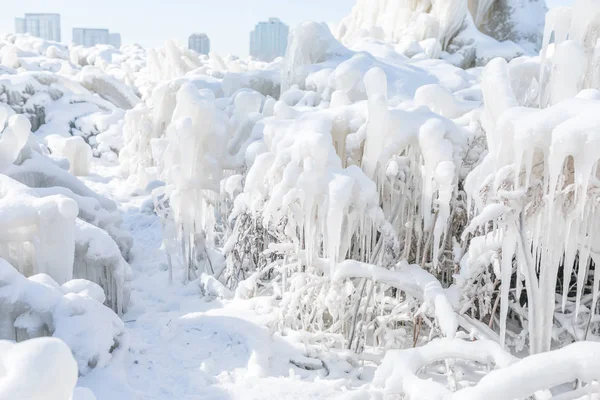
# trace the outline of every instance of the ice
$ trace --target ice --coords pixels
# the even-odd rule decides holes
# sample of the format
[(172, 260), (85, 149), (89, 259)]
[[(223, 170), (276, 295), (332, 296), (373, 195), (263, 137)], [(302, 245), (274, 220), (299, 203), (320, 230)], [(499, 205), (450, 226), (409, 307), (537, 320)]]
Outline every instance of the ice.
[[(98, 287), (94, 287), (91, 282), (85, 283), (79, 281), (65, 284), (61, 287), (49, 277), (41, 280), (36, 276), (27, 279), (4, 260), (0, 260), (0, 303), (3, 313), (0, 323), (0, 338), (19, 341), (42, 336), (52, 336), (63, 340), (72, 351), (78, 366), (80, 374), (85, 374), (94, 368), (104, 368), (117, 353), (125, 351), (128, 345), (128, 337), (122, 322), (113, 311), (103, 305), (94, 298), (98, 296)], [(73, 291), (77, 287), (85, 286), (88, 290)], [(90, 298), (90, 288), (95, 292), (95, 296)]]
[[(570, 280), (576, 251), (580, 256), (574, 314), (578, 315), (580, 301), (590, 255), (589, 247), (596, 236), (586, 221), (592, 218), (591, 205), (594, 196), (589, 194), (590, 177), (594, 174), (597, 157), (586, 149), (596, 148), (595, 124), (589, 117), (597, 107), (595, 100), (576, 97), (581, 87), (583, 71), (569, 66), (571, 61), (576, 65), (586, 64), (576, 41), (564, 41), (558, 45), (558, 53), (553, 56), (554, 74), (549, 83), (551, 100), (555, 105), (545, 109), (519, 108), (511, 87), (510, 65), (501, 60), (488, 64), (484, 72), (483, 83), (489, 80), (490, 88), (484, 87), (484, 98), (490, 97), (494, 99), (486, 102), (487, 136), (490, 153), (467, 180), (478, 179), (480, 187), (473, 195), (476, 204), (482, 200), (481, 194), (484, 187), (492, 189), (484, 197), (484, 203), (477, 205), (480, 215), (472, 220), (471, 224), (480, 225), (490, 218), (500, 225), (493, 228), (503, 239), (502, 281), (509, 282), (512, 274), (512, 253), (517, 262), (517, 271), (525, 275), (525, 286), (529, 300), (529, 331), (533, 352), (550, 350), (551, 339), (548, 333), (551, 325), (554, 303), (554, 291), (561, 259), (565, 255), (565, 278)], [(546, 231), (541, 224), (542, 215), (550, 220), (554, 228)], [(570, 75), (559, 81), (553, 81), (562, 68)], [(502, 304), (508, 304), (508, 292), (504, 285)], [(508, 308), (501, 306), (501, 319), (505, 320)], [(538, 272), (538, 262), (542, 262), (547, 266)], [(536, 199), (541, 195), (548, 199), (542, 202)], [(529, 255), (530, 245), (535, 249), (533, 256)], [(507, 253), (510, 261), (503, 261)]]
[[(442, 1), (397, 1), (385, 0), (379, 1), (359, 0), (351, 12), (338, 26), (337, 37), (346, 45), (352, 48), (354, 44), (367, 37), (398, 43), (416, 43), (428, 39), (436, 39), (444, 52), (461, 54), (463, 58), (472, 50), (476, 59), (486, 61), (506, 53), (503, 47), (513, 45), (513, 49), (505, 56), (512, 58), (519, 54), (530, 53), (540, 49), (542, 38), (541, 32), (544, 22), (543, 18), (547, 8), (543, 1), (501, 0), (484, 0), (468, 1), (464, 0)], [(403, 53), (411, 57), (416, 53), (406, 50), (412, 47), (403, 45)], [(426, 50), (430, 57), (436, 54)]]
[[(105, 295), (105, 299), (99, 302), (104, 303), (120, 315), (127, 309), (129, 302), (129, 292), (128, 283), (130, 279), (131, 272), (129, 264), (123, 258), (118, 246), (105, 231), (81, 220), (77, 220), (75, 231), (75, 253), (73, 278), (83, 278), (98, 284)], [(95, 296), (96, 301), (100, 296)]]
[[(49, 335), (63, 340), (73, 354), (80, 377), (61, 397), (100, 400), (216, 398), (381, 398), (434, 399), (527, 398), (594, 398), (600, 386), (595, 361), (600, 333), (599, 215), (600, 172), (598, 1), (582, 0), (547, 13), (543, 37), (543, 0), (358, 0), (351, 14), (331, 34), (330, 23), (303, 22), (291, 31), (286, 56), (269, 63), (219, 54), (199, 55), (171, 39), (150, 50), (139, 45), (79, 47), (13, 34), (0, 35), (0, 256), (15, 267), (0, 262), (0, 338), (20, 342)], [(0, 361), (0, 388), (5, 367)]]
[(12, 258), (21, 272), (29, 274), (45, 273), (61, 284), (70, 280), (73, 276), (74, 234), (74, 224), (78, 209), (77, 205), (74, 201), (63, 196), (55, 196), (39, 198), (34, 191), (4, 175), (0, 175), (0, 186), (1, 190), (0, 205), (0, 222), (3, 231), (1, 245), (2, 256)]
[(88, 175), (89, 174), (92, 155), (92, 150), (82, 137), (78, 136), (67, 138), (57, 135), (50, 135), (46, 137), (46, 143), (53, 154), (67, 158), (70, 165), (69, 172), (76, 176)]
[(82, 86), (96, 93), (101, 97), (109, 101), (121, 109), (130, 109), (140, 102), (140, 99), (128, 87), (118, 80), (102, 73), (99, 69), (87, 66), (80, 71), (80, 78)]

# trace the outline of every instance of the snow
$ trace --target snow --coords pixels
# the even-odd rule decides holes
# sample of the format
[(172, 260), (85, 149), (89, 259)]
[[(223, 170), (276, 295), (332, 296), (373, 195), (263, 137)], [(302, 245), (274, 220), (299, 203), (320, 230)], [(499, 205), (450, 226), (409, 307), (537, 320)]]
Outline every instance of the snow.
[(541, 33), (544, 23), (543, 16), (547, 9), (544, 1), (512, 0), (479, 0), (425, 1), (359, 0), (350, 14), (339, 24), (336, 37), (343, 43), (351, 48), (366, 37), (398, 44), (397, 50), (411, 58), (420, 53), (435, 58), (455, 55), (456, 64), (468, 67), (472, 64), (483, 65), (495, 57), (504, 57), (513, 58), (519, 55), (538, 52), (541, 42)]
[(269, 63), (216, 54), (200, 55), (168, 39), (161, 47), (145, 49), (138, 45), (81, 47), (12, 34), (0, 35), (0, 341), (0, 399), (34, 398), (58, 400), (203, 399), (496, 399), (599, 398), (600, 284), (599, 261), (600, 150), (598, 48), (599, 1), (577, 0), (571, 8), (555, 8), (546, 14), (543, 0), (418, 1), (360, 0), (333, 35), (328, 24), (305, 21), (291, 32), (286, 56)]
[[(0, 358), (0, 399), (62, 400), (71, 398), (77, 379), (77, 366), (71, 354), (68, 346), (62, 341), (52, 338), (39, 338), (16, 344), (5, 341), (0, 342), (1, 353)], [(75, 397), (74, 400), (86, 399), (82, 397)], [(90, 400), (94, 398), (87, 396)]]

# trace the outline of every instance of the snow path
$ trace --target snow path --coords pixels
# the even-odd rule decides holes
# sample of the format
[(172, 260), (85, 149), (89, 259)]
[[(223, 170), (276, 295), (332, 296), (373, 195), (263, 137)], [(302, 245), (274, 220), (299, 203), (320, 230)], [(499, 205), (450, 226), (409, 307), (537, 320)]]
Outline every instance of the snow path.
[(123, 317), (130, 336), (130, 351), (106, 369), (94, 371), (79, 381), (79, 385), (91, 388), (99, 400), (118, 400), (141, 399), (147, 400), (246, 399), (324, 399), (341, 398), (364, 399), (373, 398), (365, 390), (347, 391), (352, 379), (331, 379), (335, 374), (323, 379), (324, 371), (307, 371), (293, 366), (289, 361), (303, 356), (302, 346), (295, 345), (271, 334), (265, 326), (273, 312), (269, 299), (237, 300), (226, 303), (204, 300), (195, 284), (183, 285), (176, 269), (173, 285), (169, 285), (166, 258), (161, 248), (161, 226), (158, 218), (152, 211), (149, 194), (131, 195), (131, 187), (118, 175), (118, 167), (104, 165), (95, 159), (91, 175), (83, 179), (88, 186), (99, 193), (116, 201), (123, 214), (123, 227), (132, 233), (134, 241), (130, 263), (133, 270), (131, 308)]

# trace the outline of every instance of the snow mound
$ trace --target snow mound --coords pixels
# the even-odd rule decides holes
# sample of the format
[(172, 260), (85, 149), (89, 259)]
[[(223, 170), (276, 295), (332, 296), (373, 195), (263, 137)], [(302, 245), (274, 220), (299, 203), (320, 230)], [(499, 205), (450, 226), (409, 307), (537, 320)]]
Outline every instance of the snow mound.
[(79, 281), (71, 283), (67, 282), (62, 288), (47, 275), (35, 275), (27, 279), (4, 260), (0, 259), (0, 307), (3, 311), (0, 318), (0, 330), (2, 339), (21, 341), (44, 336), (52, 336), (63, 340), (71, 350), (79, 368), (79, 373), (84, 375), (94, 368), (104, 368), (118, 353), (126, 351), (128, 347), (128, 337), (123, 323), (114, 312), (96, 300), (99, 296), (99, 288), (90, 282), (84, 284)]
[(36, 400), (95, 400), (93, 394), (82, 388), (75, 389), (77, 378), (77, 365), (67, 345), (61, 340), (54, 338), (38, 338), (15, 344), (5, 341), (0, 341), (0, 399), (5, 400), (21, 399)]

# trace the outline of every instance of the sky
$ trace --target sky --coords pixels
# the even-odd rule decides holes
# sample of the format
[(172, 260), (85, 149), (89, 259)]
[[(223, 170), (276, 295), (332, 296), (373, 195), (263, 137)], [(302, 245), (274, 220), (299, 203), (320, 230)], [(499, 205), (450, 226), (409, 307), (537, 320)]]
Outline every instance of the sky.
[[(258, 21), (263, 21), (271, 17), (278, 17), (292, 28), (302, 22), (310, 20), (337, 24), (344, 16), (349, 14), (356, 0), (52, 0), (0, 0), (0, 32), (14, 32), (14, 18), (28, 12), (48, 12), (61, 14), (61, 34), (63, 43), (70, 41), (73, 27), (95, 28), (106, 28), (113, 32), (121, 33), (124, 44), (136, 42), (146, 47), (161, 46), (167, 38), (172, 38), (186, 44), (190, 34), (197, 32), (207, 33), (211, 41), (211, 50), (223, 54), (248, 55), (249, 47), (249, 33)], [(574, 0), (547, 0), (549, 6), (568, 5)]]

